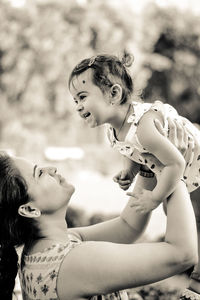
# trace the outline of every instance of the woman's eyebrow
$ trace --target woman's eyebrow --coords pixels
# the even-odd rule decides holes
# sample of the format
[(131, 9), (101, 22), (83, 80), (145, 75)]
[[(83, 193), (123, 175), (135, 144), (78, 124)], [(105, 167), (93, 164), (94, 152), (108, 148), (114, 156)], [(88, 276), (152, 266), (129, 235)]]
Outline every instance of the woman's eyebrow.
[(35, 177), (35, 173), (37, 166), (36, 164), (33, 169), (33, 177)]

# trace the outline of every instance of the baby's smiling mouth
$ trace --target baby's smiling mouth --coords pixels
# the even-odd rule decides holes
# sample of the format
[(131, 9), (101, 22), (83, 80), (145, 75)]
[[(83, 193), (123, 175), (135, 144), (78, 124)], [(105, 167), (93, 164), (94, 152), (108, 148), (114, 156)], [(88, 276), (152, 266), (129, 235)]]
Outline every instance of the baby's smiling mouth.
[(83, 114), (82, 113), (82, 117), (86, 119), (87, 118), (92, 114), (89, 112), (87, 112)]

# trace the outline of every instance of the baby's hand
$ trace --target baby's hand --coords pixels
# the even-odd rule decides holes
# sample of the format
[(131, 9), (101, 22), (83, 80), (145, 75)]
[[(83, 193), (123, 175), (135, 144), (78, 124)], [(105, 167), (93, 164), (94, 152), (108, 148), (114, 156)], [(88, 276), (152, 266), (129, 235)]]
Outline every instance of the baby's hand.
[(121, 189), (126, 190), (130, 187), (132, 183), (135, 176), (133, 172), (129, 169), (125, 169), (121, 171), (113, 178), (114, 182), (118, 183)]
[(139, 194), (138, 193), (136, 198), (135, 195), (135, 194), (129, 192), (126, 194), (132, 197), (132, 204), (129, 206), (134, 207), (137, 212), (144, 213), (144, 214), (149, 212), (156, 208), (161, 202), (156, 199), (155, 198), (153, 192), (148, 190), (143, 189)]

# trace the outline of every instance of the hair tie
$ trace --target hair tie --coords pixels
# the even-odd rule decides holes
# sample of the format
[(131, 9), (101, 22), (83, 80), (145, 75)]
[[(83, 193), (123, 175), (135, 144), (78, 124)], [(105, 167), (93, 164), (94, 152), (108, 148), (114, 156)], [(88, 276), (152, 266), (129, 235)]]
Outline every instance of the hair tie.
[(97, 56), (92, 56), (89, 61), (88, 66), (91, 67), (94, 63)]

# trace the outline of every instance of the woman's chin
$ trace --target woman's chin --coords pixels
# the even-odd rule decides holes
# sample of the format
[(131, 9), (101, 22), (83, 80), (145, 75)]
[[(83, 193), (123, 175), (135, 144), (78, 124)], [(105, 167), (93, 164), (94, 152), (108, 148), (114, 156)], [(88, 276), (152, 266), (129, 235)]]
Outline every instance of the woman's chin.
[(70, 194), (70, 199), (71, 197), (74, 193), (75, 191), (75, 187), (72, 185), (69, 186), (69, 184), (67, 188), (68, 190), (68, 194)]
[(71, 184), (72, 196), (75, 191), (75, 187), (72, 185)]

